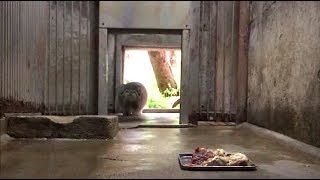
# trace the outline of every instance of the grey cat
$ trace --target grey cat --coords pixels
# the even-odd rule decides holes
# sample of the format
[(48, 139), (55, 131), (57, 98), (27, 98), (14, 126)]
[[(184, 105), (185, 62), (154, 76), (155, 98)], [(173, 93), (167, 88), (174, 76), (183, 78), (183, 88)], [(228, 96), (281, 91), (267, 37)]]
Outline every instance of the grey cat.
[(145, 105), (147, 101), (147, 92), (145, 87), (141, 83), (137, 82), (132, 82), (125, 84), (120, 87), (118, 93), (118, 98), (120, 107), (122, 110), (124, 116), (137, 116), (141, 115), (142, 111), (142, 109)]

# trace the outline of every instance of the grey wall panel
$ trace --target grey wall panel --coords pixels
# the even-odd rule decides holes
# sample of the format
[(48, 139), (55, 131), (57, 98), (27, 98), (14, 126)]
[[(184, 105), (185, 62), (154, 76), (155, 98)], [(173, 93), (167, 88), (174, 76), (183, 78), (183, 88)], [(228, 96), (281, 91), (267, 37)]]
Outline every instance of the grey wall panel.
[(96, 114), (96, 97), (97, 89), (96, 76), (98, 76), (97, 71), (95, 71), (96, 61), (96, 56), (97, 50), (91, 48), (97, 48), (97, 42), (96, 33), (98, 30), (97, 24), (98, 18), (97, 14), (95, 13), (98, 7), (96, 2), (81, 1), (56, 1), (52, 1), (50, 4), (50, 16), (49, 35), (50, 39), (48, 52), (49, 52), (47, 72), (48, 76), (47, 92), (48, 100), (45, 105), (48, 109), (47, 114), (61, 114), (66, 115), (89, 114)]
[(47, 35), (45, 31), (47, 27), (47, 22), (42, 19), (46, 14), (45, 10), (47, 2), (5, 1), (4, 1), (1, 4), (0, 20), (1, 22), (0, 43), (1, 51), (0, 60), (0, 66), (1, 73), (0, 82), (1, 98), (5, 99), (9, 99), (13, 101), (22, 101), (39, 106), (43, 103), (43, 71), (45, 59), (45, 39)]
[(97, 83), (95, 82), (97, 78), (96, 68), (97, 50), (91, 48), (97, 48), (97, 40), (96, 36), (98, 29), (98, 25), (97, 2), (81, 1), (83, 2), (51, 1), (45, 1), (41, 2), (31, 1), (2, 1), (0, 9), (0, 19), (1, 23), (0, 32), (0, 76), (0, 98), (15, 101), (21, 101), (32, 104), (38, 107), (45, 105), (45, 114), (62, 114), (66, 115), (77, 114), (96, 114), (97, 88)]
[(157, 29), (189, 29), (190, 18), (192, 13), (191, 8), (192, 1), (100, 1), (100, 27), (111, 28), (139, 28), (146, 29), (150, 28)]

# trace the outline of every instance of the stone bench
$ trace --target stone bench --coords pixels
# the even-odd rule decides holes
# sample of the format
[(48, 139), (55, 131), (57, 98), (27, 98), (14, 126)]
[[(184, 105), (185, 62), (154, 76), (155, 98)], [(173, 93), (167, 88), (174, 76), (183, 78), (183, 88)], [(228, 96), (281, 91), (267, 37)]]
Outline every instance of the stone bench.
[(86, 115), (88, 116), (13, 116), (7, 117), (7, 134), (12, 137), (19, 138), (58, 138), (81, 139), (110, 139), (114, 138), (117, 134), (119, 130), (118, 118), (119, 117), (115, 116)]

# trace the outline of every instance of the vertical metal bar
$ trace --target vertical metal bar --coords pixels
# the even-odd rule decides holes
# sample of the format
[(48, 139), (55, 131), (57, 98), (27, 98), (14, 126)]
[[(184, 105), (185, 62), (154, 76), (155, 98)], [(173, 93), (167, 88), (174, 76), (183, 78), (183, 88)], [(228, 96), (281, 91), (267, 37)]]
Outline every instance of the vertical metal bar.
[[(215, 83), (214, 81), (215, 77), (215, 70), (214, 66), (216, 59), (216, 57), (212, 57), (216, 55), (216, 50), (213, 50), (213, 47), (216, 47), (216, 36), (215, 38), (213, 33), (217, 30), (214, 30), (214, 26), (218, 25), (217, 24), (216, 21), (212, 21), (211, 17), (209, 20), (209, 40), (210, 38), (209, 47), (209, 61), (213, 61), (213, 63), (208, 62), (209, 65), (213, 65), (213, 72), (212, 74), (208, 73), (210, 72), (210, 69), (208, 69), (207, 78), (209, 78), (208, 82), (209, 87), (207, 97), (209, 97), (207, 103), (207, 109), (210, 110), (211, 98), (210, 96), (215, 89), (214, 87)], [(215, 2), (211, 2), (209, 12), (209, 16), (213, 16), (212, 12), (213, 12), (212, 6), (213, 8)], [(210, 117), (206, 117), (210, 120), (214, 120), (209, 118), (211, 117), (211, 115)], [(213, 107), (213, 111), (215, 114), (215, 110)], [(213, 52), (215, 53), (213, 56)], [(210, 76), (212, 75), (213, 77)]]
[(9, 90), (9, 99), (12, 100), (13, 100), (13, 69), (13, 38), (14, 33), (13, 32), (13, 8), (14, 4), (12, 3), (15, 3), (11, 1), (10, 6), (10, 52), (9, 56), (10, 54), (9, 69), (9, 84), (10, 82), (9, 88), (10, 92)]
[(78, 57), (79, 63), (79, 72), (78, 74), (79, 78), (78, 76), (79, 81), (78, 86), (78, 116), (80, 113), (80, 100), (81, 96), (80, 98), (81, 91), (80, 87), (81, 83), (80, 84), (81, 78), (80, 80), (81, 74), (80, 76), (81, 72), (81, 1), (79, 1), (79, 28), (78, 33), (80, 34), (78, 34), (79, 50), (79, 59)]
[(9, 3), (11, 2), (7, 1), (6, 8), (6, 39), (5, 41), (6, 45), (6, 52), (5, 69), (5, 73), (4, 73), (6, 85), (5, 86), (5, 96), (6, 100), (8, 98), (9, 84), (9, 65), (8, 67), (9, 59), (9, 34), (10, 36), (9, 31), (10, 23), (9, 19), (10, 7)]
[(8, 35), (7, 44), (7, 66), (6, 71), (7, 71), (6, 75), (7, 81), (7, 92), (6, 96), (9, 100), (10, 96), (9, 98), (10, 92), (10, 60), (11, 56), (10, 55), (10, 49), (11, 49), (10, 47), (11, 33), (10, 34), (11, 30), (11, 18), (10, 20), (11, 16), (11, 2), (8, 2), (8, 25), (7, 34), (8, 32), (7, 37)]
[(35, 12), (35, 5), (36, 1), (35, 3), (34, 1), (29, 3), (31, 3), (30, 10), (31, 8), (30, 14), (31, 28), (30, 26), (31, 34), (31, 42), (32, 44), (31, 49), (32, 47), (31, 54), (32, 54), (31, 59), (32, 62), (30, 68), (31, 66), (31, 72), (30, 70), (32, 82), (31, 85), (31, 94), (30, 103), (34, 103), (36, 99), (35, 96), (35, 89), (37, 77), (35, 76), (37, 72), (35, 67), (36, 61), (36, 52), (35, 48), (36, 44), (36, 40), (35, 33), (37, 28), (36, 25), (36, 18), (38, 18), (34, 16)]
[(0, 75), (1, 75), (0, 79), (1, 83), (0, 86), (1, 84), (0, 90), (1, 88), (1, 92), (0, 94), (2, 99), (4, 96), (4, 90), (5, 84), (4, 86), (4, 81), (3, 77), (4, 77), (3, 71), (4, 63), (4, 52), (5, 48), (4, 44), (5, 42), (4, 38), (5, 36), (4, 27), (6, 26), (5, 21), (5, 2), (3, 1), (0, 2), (1, 4), (1, 22), (4, 24), (0, 27), (1, 29), (1, 43), (0, 41), (1, 47), (0, 52), (1, 57), (0, 61), (1, 61), (0, 69), (1, 69)]
[(27, 96), (28, 94), (27, 102), (29, 105), (31, 94), (31, 84), (32, 80), (31, 73), (31, 61), (32, 51), (31, 53), (32, 47), (32, 42), (31, 30), (30, 28), (32, 27), (31, 24), (32, 23), (30, 15), (31, 13), (31, 3), (33, 2), (27, 1), (28, 5), (27, 23), (27, 35), (28, 41), (27, 39), (28, 57), (28, 87), (28, 91)]
[(10, 67), (11, 59), (11, 27), (12, 23), (11, 18), (11, 6), (12, 2), (9, 2), (9, 6), (8, 21), (9, 25), (8, 23), (8, 56), (7, 69), (8, 73), (7, 74), (8, 89), (7, 96), (9, 100), (10, 98), (11, 88), (10, 77), (11, 79), (11, 71)]
[[(2, 72), (3, 60), (3, 48), (4, 50), (3, 45), (3, 30), (2, 28), (6, 25), (4, 24), (0, 27), (0, 98), (4, 97), (2, 96), (3, 90), (4, 84), (3, 86), (2, 76), (3, 76), (2, 74), (3, 70)], [(3, 18), (4, 14), (4, 3), (2, 0), (0, 3), (0, 20), (3, 24), (4, 23)]]
[[(198, 49), (199, 54), (200, 58), (199, 56), (200, 64), (199, 62), (199, 67), (201, 66), (201, 62), (203, 58), (203, 53), (201, 53), (202, 49), (203, 33), (204, 32), (203, 29), (203, 21), (204, 15), (203, 17), (204, 9), (204, 1), (200, 1), (200, 27), (199, 32), (200, 30), (199, 37), (199, 47), (198, 45), (199, 51)], [(199, 113), (201, 119), (202, 113), (201, 100), (200, 95), (201, 97), (200, 93), (198, 98), (199, 100), (199, 105), (198, 103), (199, 109), (200, 112)], [(202, 83), (202, 79), (200, 74), (198, 81), (200, 82), (200, 84)], [(200, 71), (201, 71), (200, 67), (199, 70)], [(202, 86), (201, 84), (200, 86)]]
[(89, 104), (88, 106), (89, 102), (89, 69), (90, 53), (90, 33), (91, 31), (89, 30), (90, 16), (90, 3), (91, 2), (87, 1), (87, 52), (86, 69), (86, 114), (89, 114)]
[(18, 74), (17, 83), (18, 87), (17, 85), (17, 93), (18, 93), (17, 95), (19, 100), (21, 100), (21, 92), (20, 94), (21, 88), (22, 77), (21, 74), (21, 46), (22, 42), (20, 41), (21, 37), (21, 1), (19, 1), (18, 4), (18, 28), (17, 26), (18, 32), (18, 40), (19, 38), (18, 45), (18, 51), (17, 56), (18, 54), (17, 65), (18, 69), (17, 74)]
[(56, 54), (55, 55), (55, 62), (56, 60), (55, 65), (55, 114), (59, 113), (58, 112), (58, 87), (57, 78), (58, 74), (57, 76), (58, 68), (58, 38), (57, 40), (58, 34), (58, 1), (56, 1), (56, 24), (55, 29), (56, 27), (55, 32), (55, 46), (56, 44), (55, 50)]
[(16, 98), (19, 100), (21, 100), (19, 96), (20, 88), (20, 80), (21, 82), (20, 75), (20, 45), (21, 43), (19, 39), (20, 39), (20, 7), (20, 3), (18, 0), (16, 3), (16, 12), (17, 10), (16, 17), (17, 28), (16, 33), (17, 38), (16, 59), (16, 65), (15, 63), (16, 69), (16, 87)]
[(49, 72), (51, 56), (50, 57), (51, 43), (51, 30), (50, 32), (51, 26), (51, 1), (49, 1), (49, 8), (48, 13), (49, 13), (48, 17), (49, 21), (48, 28), (48, 54), (47, 71), (47, 104), (48, 112), (49, 116), (51, 114), (50, 101), (49, 94), (50, 96), (49, 91), (50, 93), (49, 78), (50, 72)]
[(22, 12), (21, 21), (22, 25), (21, 32), (22, 38), (21, 36), (22, 41), (22, 45), (21, 54), (22, 58), (21, 59), (21, 64), (22, 68), (21, 70), (22, 74), (21, 89), (20, 88), (21, 94), (21, 98), (24, 102), (25, 98), (25, 85), (26, 81), (25, 80), (26, 76), (25, 75), (25, 71), (26, 67), (25, 66), (26, 58), (25, 54), (26, 50), (25, 51), (26, 45), (25, 37), (26, 39), (25, 30), (25, 9), (26, 5), (24, 0), (22, 3)]
[[(234, 22), (235, 16), (234, 18), (235, 8), (235, 3), (236, 2), (232, 1), (232, 13), (231, 36), (231, 48), (232, 52), (231, 57), (232, 62), (230, 63), (232, 63), (232, 67), (234, 67), (235, 62), (236, 64), (234, 57), (235, 57), (234, 54), (235, 53), (234, 50), (234, 26), (235, 20)], [(232, 121), (232, 117), (233, 103), (235, 102), (232, 102), (234, 96), (233, 91), (234, 93), (234, 80), (235, 76), (233, 76), (231, 77), (230, 96), (230, 108), (229, 117), (229, 121)], [(234, 72), (234, 68), (232, 68), (233, 73)]]
[(218, 59), (217, 53), (218, 55), (217, 51), (218, 41), (218, 29), (219, 31), (218, 25), (219, 27), (218, 21), (219, 13), (220, 13), (219, 9), (220, 9), (219, 7), (220, 1), (217, 1), (216, 20), (216, 39), (215, 52), (216, 50), (215, 56), (214, 71), (215, 75), (214, 82), (214, 101), (213, 105), (214, 111), (214, 118), (216, 122), (217, 120), (217, 112), (216, 108), (217, 96), (217, 67), (216, 69), (217, 65), (217, 61), (218, 63), (217, 57)]
[(9, 25), (8, 20), (8, 11), (9, 13), (8, 5), (8, 1), (5, 1), (5, 15), (4, 22), (5, 20), (4, 33), (4, 44), (5, 48), (4, 55), (3, 72), (4, 91), (4, 93), (3, 97), (6, 98), (7, 94), (7, 88), (8, 90), (7, 81), (7, 69), (8, 71), (7, 67), (8, 53), (8, 29)]
[(31, 13), (32, 27), (33, 27), (31, 33), (32, 31), (32, 64), (31, 68), (32, 78), (32, 90), (31, 103), (36, 104), (37, 100), (36, 91), (36, 86), (38, 79), (38, 75), (37, 77), (38, 72), (37, 55), (36, 44), (37, 46), (37, 39), (36, 35), (38, 30), (37, 23), (37, 19), (39, 18), (35, 15), (37, 15), (36, 3), (38, 2), (32, 2), (31, 10), (32, 14)]
[(11, 2), (13, 3), (12, 10), (12, 52), (12, 60), (11, 64), (12, 74), (12, 80), (11, 78), (12, 84), (12, 96), (13, 100), (16, 100), (15, 91), (16, 87), (16, 83), (17, 83), (15, 79), (16, 77), (16, 65), (15, 67), (16, 59), (16, 47), (15, 43), (16, 35), (16, 28), (15, 26), (17, 22), (16, 21), (16, 2)]
[[(37, 43), (36, 49), (37, 61), (37, 66), (36, 64), (37, 69), (37, 73), (38, 81), (40, 82), (36, 82), (36, 94), (41, 94), (39, 90), (41, 88), (40, 83), (42, 80), (42, 75), (43, 77), (42, 71), (41, 71), (43, 67), (39, 65), (43, 63), (40, 63), (40, 61), (44, 60), (39, 58), (41, 58), (39, 54), (40, 54), (39, 48), (39, 44)], [(42, 40), (43, 39), (39, 39), (43, 36), (38, 36), (39, 33), (42, 33), (41, 28), (41, 19), (40, 6), (42, 2), (38, 2), (37, 4), (36, 2), (37, 16), (37, 30), (35, 35), (36, 37), (37, 42), (41, 42)], [(38, 107), (40, 105), (41, 101), (41, 96), (39, 95), (40, 96), (35, 96), (37, 97), (36, 106)]]
[[(65, 115), (65, 105), (64, 100), (65, 94), (64, 90), (65, 92), (65, 76), (64, 78), (65, 70), (65, 51), (63, 47), (63, 68), (62, 72), (63, 80), (62, 97), (62, 114)], [(63, 43), (62, 43), (64, 48), (65, 44), (65, 40), (64, 42), (65, 36), (65, 9), (66, 3), (64, 0), (63, 5), (63, 20), (62, 18), (63, 24), (62, 22), (63, 28), (63, 34), (62, 39)]]
[(31, 2), (27, 1), (27, 13), (26, 17), (27, 17), (26, 23), (27, 21), (26, 28), (26, 35), (27, 39), (26, 43), (27, 47), (27, 54), (26, 52), (27, 56), (27, 100), (26, 98), (27, 104), (30, 100), (30, 83), (31, 79), (30, 74), (30, 3)]
[[(208, 88), (207, 93), (207, 109), (207, 120), (211, 120), (209, 116), (210, 106), (210, 96), (212, 84), (210, 83), (210, 79), (211, 77), (209, 71), (210, 73), (210, 69), (207, 69), (207, 74), (206, 72), (207, 80), (207, 84)], [(209, 40), (209, 52), (208, 57), (207, 64), (209, 64), (209, 61), (212, 60), (212, 52), (213, 42), (211, 42), (212, 40), (212, 33), (213, 31), (211, 18), (209, 18), (209, 32), (208, 36)], [(213, 4), (210, 4), (215, 2), (210, 2), (209, 7), (208, 16), (212, 17), (212, 5)]]
[(1, 13), (0, 11), (1, 17), (1, 21), (3, 24), (0, 28), (1, 28), (0, 41), (0, 98), (3, 98), (4, 85), (3, 78), (3, 70), (4, 54), (4, 30), (3, 28), (5, 27), (4, 20), (5, 12), (4, 14), (5, 6), (5, 2), (1, 1), (0, 3)]
[(15, 31), (15, 37), (17, 41), (16, 40), (15, 57), (15, 65), (14, 63), (15, 71), (15, 98), (16, 100), (20, 100), (18, 96), (19, 86), (20, 73), (19, 72), (19, 49), (20, 45), (19, 38), (19, 25), (20, 27), (19, 20), (19, 4), (18, 0), (15, 4), (15, 24), (16, 22)]
[[(223, 33), (223, 74), (222, 72), (223, 76), (223, 85), (222, 98), (223, 96), (222, 100), (223, 98), (222, 103), (222, 117), (224, 122), (225, 120), (225, 43), (226, 45), (225, 40), (226, 42), (225, 34), (227, 33)], [(226, 22), (225, 24), (226, 19), (224, 15), (223, 18), (223, 19), (222, 23), (223, 22), (224, 29), (225, 31), (225, 26)], [(223, 12), (225, 16), (225, 11), (223, 11)], [(225, 7), (227, 6), (222, 6)]]
[(5, 69), (4, 77), (5, 75), (5, 96), (3, 97), (8, 98), (8, 76), (9, 78), (8, 73), (9, 68), (8, 70), (9, 51), (9, 42), (8, 44), (9, 38), (9, 24), (10, 26), (9, 21), (9, 3), (7, 0), (6, 9), (6, 29), (5, 27), (6, 31), (5, 35), (6, 39), (5, 37), (6, 52), (5, 65), (4, 71)]
[(72, 80), (73, 76), (72, 78), (73, 61), (73, 1), (71, 1), (71, 59), (70, 74), (70, 107), (71, 115), (73, 115), (73, 108), (72, 97), (73, 85)]

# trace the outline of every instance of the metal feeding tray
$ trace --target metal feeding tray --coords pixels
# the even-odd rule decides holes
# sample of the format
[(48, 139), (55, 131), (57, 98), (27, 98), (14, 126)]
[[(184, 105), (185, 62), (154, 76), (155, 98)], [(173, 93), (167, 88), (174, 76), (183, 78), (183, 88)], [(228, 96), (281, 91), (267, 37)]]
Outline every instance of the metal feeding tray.
[(197, 165), (191, 166), (189, 164), (191, 161), (192, 157), (192, 153), (181, 153), (183, 154), (179, 154), (178, 160), (180, 165), (180, 167), (182, 170), (199, 171), (252, 171), (256, 170), (257, 166), (250, 160), (248, 166), (201, 166)]

